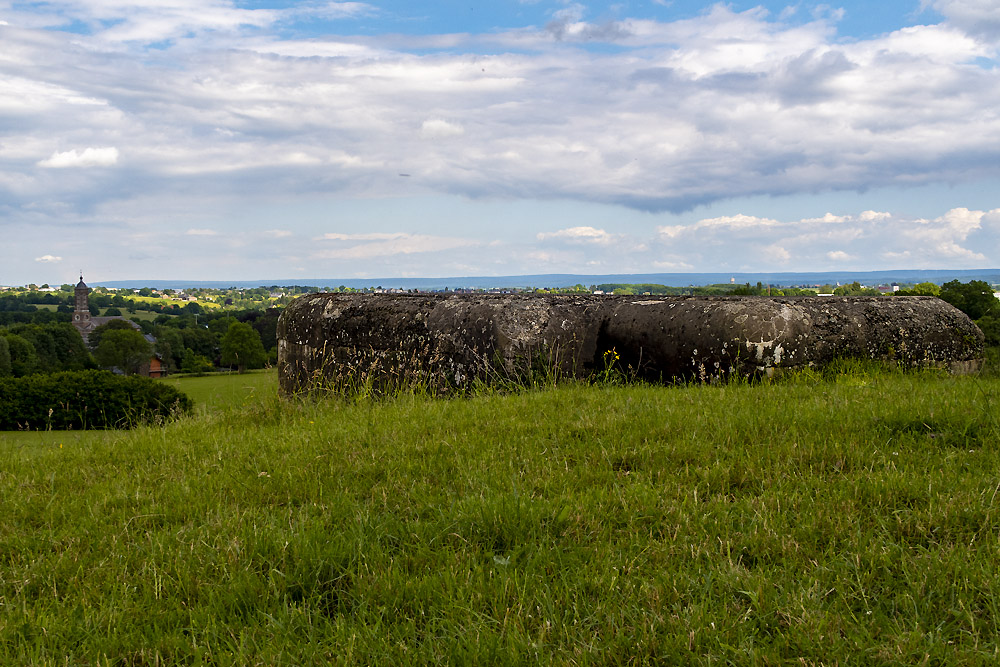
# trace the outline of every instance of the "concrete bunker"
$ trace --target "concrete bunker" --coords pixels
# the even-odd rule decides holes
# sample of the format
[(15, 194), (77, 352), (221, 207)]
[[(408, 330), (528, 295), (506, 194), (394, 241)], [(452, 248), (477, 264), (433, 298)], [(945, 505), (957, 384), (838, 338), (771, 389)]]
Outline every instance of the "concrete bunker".
[(321, 387), (346, 389), (365, 386), (383, 388), (419, 383), (438, 391), (462, 390), (477, 382), (520, 382), (536, 371), (581, 378), (605, 369), (609, 359), (629, 374), (648, 381), (706, 380), (808, 367), (821, 367), (837, 358), (850, 357), (890, 361), (909, 366), (939, 366), (955, 372), (972, 372), (982, 364), (983, 334), (965, 314), (935, 297), (641, 297), (553, 295), (381, 294), (313, 294), (296, 299), (283, 313), (278, 324), (279, 386), (285, 396)]

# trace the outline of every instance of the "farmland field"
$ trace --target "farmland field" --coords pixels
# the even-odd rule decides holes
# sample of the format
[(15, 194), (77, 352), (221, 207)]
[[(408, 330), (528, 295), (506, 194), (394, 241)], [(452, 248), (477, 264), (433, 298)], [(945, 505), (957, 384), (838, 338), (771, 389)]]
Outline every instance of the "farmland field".
[(816, 664), (991, 663), (1000, 655), (1000, 413), (1000, 379), (880, 370), (858, 364), (825, 374), (800, 374), (775, 383), (678, 386), (567, 384), (512, 393), (441, 399), (405, 393), (381, 400), (363, 396), (280, 402), (274, 395), (274, 374), (175, 379), (206, 408), (175, 423), (74, 442), (0, 439), (0, 664), (336, 664), (463, 663), (637, 664), (641, 663)]

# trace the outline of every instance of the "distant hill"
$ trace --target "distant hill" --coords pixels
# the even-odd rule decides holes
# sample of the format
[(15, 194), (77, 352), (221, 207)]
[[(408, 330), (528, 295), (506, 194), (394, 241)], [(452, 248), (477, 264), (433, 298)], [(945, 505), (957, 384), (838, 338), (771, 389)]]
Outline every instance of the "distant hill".
[(595, 275), (573, 274), (548, 274), (513, 276), (423, 278), (383, 278), (361, 279), (333, 278), (291, 278), (245, 281), (147, 280), (129, 280), (96, 282), (104, 287), (171, 289), (180, 290), (198, 287), (222, 289), (231, 288), (246, 289), (260, 287), (297, 285), (336, 288), (341, 285), (353, 288), (374, 287), (431, 290), (466, 288), (478, 289), (539, 287), (546, 288), (568, 287), (579, 284), (587, 286), (606, 283), (657, 284), (672, 286), (700, 286), (732, 282), (754, 284), (758, 282), (775, 286), (817, 285), (858, 282), (867, 285), (930, 282), (940, 284), (955, 279), (965, 282), (972, 280), (983, 280), (992, 284), (1000, 284), (1000, 269), (946, 270), (920, 270), (772, 273), (672, 273)]

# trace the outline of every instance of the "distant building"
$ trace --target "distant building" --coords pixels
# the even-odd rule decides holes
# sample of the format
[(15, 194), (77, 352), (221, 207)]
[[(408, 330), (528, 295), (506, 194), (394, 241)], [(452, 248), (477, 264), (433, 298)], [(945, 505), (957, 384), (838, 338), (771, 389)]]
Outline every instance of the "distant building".
[[(89, 345), (89, 336), (96, 328), (113, 320), (121, 320), (127, 322), (135, 329), (141, 333), (142, 329), (136, 323), (121, 316), (91, 317), (88, 300), (90, 289), (84, 282), (81, 274), (80, 279), (74, 290), (75, 302), (72, 324), (80, 333), (85, 343)], [(166, 370), (160, 358), (155, 355), (140, 369), (139, 374), (155, 378), (166, 376)], [(151, 344), (155, 344), (155, 339), (151, 336), (144, 334), (144, 338)]]

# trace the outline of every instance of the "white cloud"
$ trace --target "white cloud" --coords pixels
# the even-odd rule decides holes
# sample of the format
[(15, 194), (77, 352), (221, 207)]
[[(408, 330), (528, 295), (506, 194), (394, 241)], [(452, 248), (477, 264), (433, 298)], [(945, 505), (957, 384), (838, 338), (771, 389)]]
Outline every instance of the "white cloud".
[(678, 259), (673, 260), (655, 260), (652, 264), (657, 270), (668, 272), (685, 272), (694, 270), (695, 267), (691, 264), (685, 261)]
[(1000, 35), (1000, 7), (995, 0), (922, 0), (922, 7), (931, 7), (946, 17), (950, 23), (970, 34), (995, 39)]
[(329, 20), (345, 18), (378, 13), (378, 9), (370, 3), (334, 0), (334, 1), (327, 0), (326, 2), (311, 4), (293, 8), (291, 12), (308, 17), (313, 16)]
[(735, 229), (770, 227), (781, 224), (776, 220), (741, 214), (731, 216), (725, 216), (714, 218), (701, 220), (696, 224), (696, 228), (704, 228), (713, 227)]
[[(908, 218), (885, 212), (864, 211), (858, 214), (836, 215), (829, 213), (821, 217), (782, 221), (739, 214), (656, 228), (659, 248), (667, 249), (701, 271), (773, 267), (805, 271), (868, 267), (897, 268), (928, 268), (959, 267), (971, 262), (981, 266), (1000, 259), (994, 250), (992, 259), (982, 251), (984, 242), (996, 249), (1000, 240), (1000, 215), (957, 207), (934, 219)], [(753, 259), (744, 266), (733, 258)]]
[(792, 258), (791, 252), (782, 245), (776, 243), (767, 246), (762, 249), (762, 258), (768, 263), (774, 265), (780, 265), (787, 264)]
[(944, 215), (932, 220), (919, 219), (895, 232), (917, 247), (914, 252), (939, 257), (943, 261), (961, 260), (980, 263), (987, 261), (987, 256), (981, 252), (980, 248), (973, 249), (963, 245), (972, 233), (981, 229), (985, 211), (971, 211), (965, 208), (956, 208), (948, 211)]
[(879, 212), (870, 210), (866, 210), (859, 214), (858, 219), (862, 221), (868, 222), (883, 221), (888, 220), (893, 216), (888, 212)]
[[(0, 107), (30, 91), (33, 101), (17, 107), (31, 140), (52, 137), (97, 145), (99, 141), (128, 142), (130, 160), (144, 173), (171, 183), (199, 175), (202, 186), (275, 192), (342, 193), (351, 196), (396, 196), (404, 189), (478, 197), (560, 199), (619, 204), (639, 209), (681, 211), (725, 198), (955, 181), (997, 172), (1000, 161), (1000, 70), (969, 66), (969, 60), (992, 52), (951, 26), (921, 26), (873, 39), (842, 42), (832, 31), (830, 18), (800, 26), (774, 22), (762, 9), (739, 13), (718, 4), (702, 16), (669, 23), (623, 18), (624, 33), (611, 38), (620, 48), (605, 53), (554, 45), (545, 29), (479, 35), (395, 37), (282, 38), (277, 29), (293, 10), (246, 10), (222, 0), (133, 4), (105, 0), (56, 4), (96, 31), (67, 41), (51, 30), (14, 35), (4, 51), (13, 59), (0, 66)], [(150, 51), (147, 42), (116, 42), (103, 30), (131, 30), (148, 18), (148, 41), (177, 33), (179, 42)], [(580, 7), (566, 5), (564, 41), (586, 28), (594, 40), (600, 24), (587, 23)], [(40, 166), (112, 162), (111, 152), (98, 155), (57, 152)], [(328, 11), (357, 15), (374, 8), (337, 2)], [(412, 184), (401, 183), (399, 173), (413, 174)], [(431, 53), (405, 51), (410, 42)]]
[(479, 241), (463, 238), (447, 237), (419, 234), (397, 233), (341, 234), (325, 234), (323, 238), (327, 240), (346, 241), (355, 245), (322, 250), (313, 254), (315, 258), (328, 259), (371, 259), (394, 256), (438, 252), (479, 245)]
[(555, 232), (543, 232), (537, 234), (537, 239), (542, 241), (552, 239), (570, 242), (587, 243), (606, 245), (613, 243), (616, 237), (602, 229), (598, 229), (590, 226), (580, 226), (562, 229)]
[(41, 263), (56, 263), (61, 262), (63, 258), (59, 256), (45, 255), (40, 257), (36, 257), (34, 261)]
[(335, 20), (376, 14), (378, 10), (368, 3), (327, 1), (296, 4), (280, 9), (245, 9), (233, 0), (165, 0), (153, 2), (146, 0), (55, 0), (45, 3), (39, 3), (18, 15), (20, 22), (41, 26), (62, 27), (71, 21), (90, 29), (96, 41), (112, 49), (125, 44), (161, 43), (168, 41), (190, 41), (206, 34), (221, 35), (238, 35), (283, 26), (296, 21)]
[(420, 132), (421, 136), (426, 139), (439, 139), (455, 137), (463, 135), (465, 131), (462, 126), (439, 119), (431, 119), (423, 121)]
[(813, 223), (822, 223), (845, 222), (851, 218), (848, 216), (838, 216), (828, 212), (823, 217), (806, 219), (802, 222)]
[(657, 227), (657, 233), (664, 239), (676, 238), (684, 234), (688, 234), (702, 230), (718, 230), (728, 234), (759, 233), (770, 228), (781, 226), (783, 224), (776, 220), (743, 214), (732, 215), (700, 220), (690, 225), (674, 225)]
[(75, 149), (64, 152), (55, 152), (48, 158), (37, 163), (39, 167), (50, 168), (81, 168), (114, 166), (117, 162), (120, 155), (116, 147), (93, 148), (89, 147), (78, 153)]
[(409, 235), (405, 233), (379, 233), (374, 233), (349, 234), (339, 233), (329, 233), (325, 234), (320, 238), (323, 240), (348, 241), (375, 241), (392, 240), (405, 238)]
[(214, 230), (210, 229), (202, 228), (189, 228), (185, 233), (186, 235), (193, 236), (217, 236), (218, 232)]

